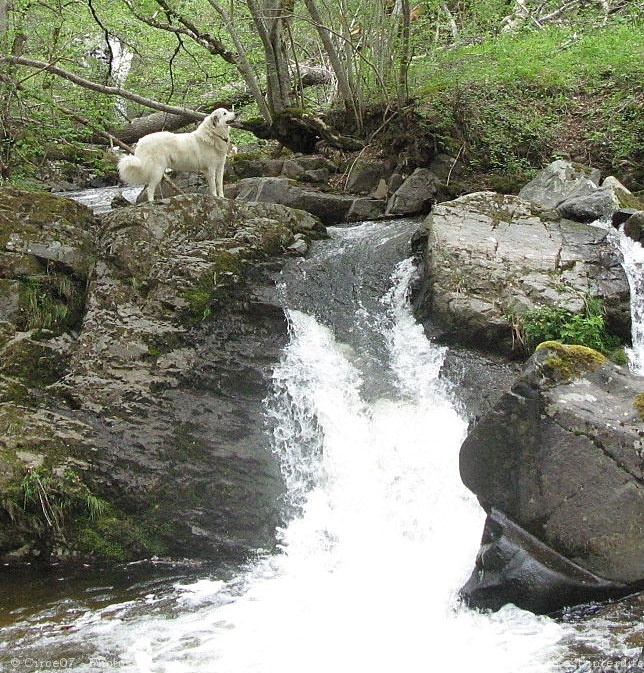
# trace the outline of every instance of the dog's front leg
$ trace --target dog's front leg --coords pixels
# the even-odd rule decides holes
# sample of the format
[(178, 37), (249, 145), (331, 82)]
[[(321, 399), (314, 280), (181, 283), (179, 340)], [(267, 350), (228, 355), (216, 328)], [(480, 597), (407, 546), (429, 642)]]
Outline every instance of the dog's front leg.
[(218, 187), (217, 175), (215, 167), (210, 167), (207, 171), (206, 175), (209, 188), (209, 190), (212, 196), (219, 196), (224, 194), (219, 194)]

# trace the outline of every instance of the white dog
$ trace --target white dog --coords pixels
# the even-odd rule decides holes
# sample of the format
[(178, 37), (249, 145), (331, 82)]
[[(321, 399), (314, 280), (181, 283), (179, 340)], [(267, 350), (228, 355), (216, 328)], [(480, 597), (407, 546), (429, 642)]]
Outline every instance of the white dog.
[(134, 154), (123, 157), (118, 163), (118, 169), (121, 179), (128, 184), (143, 184), (147, 186), (147, 197), (149, 202), (153, 202), (155, 190), (168, 168), (177, 171), (202, 171), (206, 173), (210, 191), (213, 196), (223, 197), (223, 175), (225, 162), (230, 144), (230, 124), (235, 118), (235, 113), (219, 107), (203, 120), (194, 131), (187, 133), (176, 133), (164, 131), (152, 133), (141, 138), (138, 142)]

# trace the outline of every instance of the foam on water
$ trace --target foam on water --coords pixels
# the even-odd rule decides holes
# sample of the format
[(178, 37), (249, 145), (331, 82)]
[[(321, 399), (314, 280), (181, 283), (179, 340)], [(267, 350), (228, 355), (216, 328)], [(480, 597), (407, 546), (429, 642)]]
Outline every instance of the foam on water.
[(509, 605), (494, 615), (484, 615), (460, 606), (456, 593), (471, 571), (484, 516), (474, 498), (461, 485), (458, 473), (458, 449), (467, 429), (438, 378), (443, 351), (430, 345), (406, 306), (404, 294), (412, 267), (407, 261), (396, 270), (394, 289), (382, 300), (388, 318), (381, 321), (391, 355), (389, 366), (396, 381), (394, 395), (367, 403), (360, 396), (361, 375), (352, 362), (353, 350), (338, 342), (332, 332), (309, 315), (296, 311), (289, 312), (292, 339), (274, 376), (274, 393), (267, 405), (275, 428), (275, 450), (279, 453), (289, 491), (290, 522), (280, 533), (281, 553), (263, 558), (249, 567), (235, 589), (223, 582), (206, 580), (176, 587), (180, 609), (172, 619), (138, 618), (135, 623), (110, 619), (101, 638), (119, 643), (119, 670), (147, 673), (253, 672), (261, 673), (381, 671), (549, 671), (563, 627)]
[[(360, 302), (356, 319), (376, 334), (386, 353), (380, 368), (382, 394), (376, 395), (363, 379), (374, 372), (373, 357), (363, 354), (359, 340), (338, 333), (301, 309), (288, 311), (291, 340), (274, 372), (272, 392), (266, 403), (273, 448), (280, 460), (287, 489), (285, 526), (279, 533), (279, 552), (262, 555), (231, 579), (203, 578), (134, 600), (83, 613), (67, 620), (63, 635), (43, 615), (39, 616), (37, 652), (73, 653), (75, 672), (116, 671), (143, 673), (283, 673), (423, 672), (542, 673), (576, 669), (571, 663), (562, 669), (562, 661), (579, 661), (575, 649), (607, 641), (606, 630), (590, 623), (582, 627), (539, 617), (510, 605), (491, 615), (472, 611), (459, 603), (458, 592), (472, 570), (485, 517), (476, 500), (460, 483), (457, 454), (466, 432), (466, 422), (456, 411), (448, 388), (439, 375), (445, 351), (429, 342), (413, 317), (406, 296), (414, 265), (408, 259), (396, 267), (389, 286), (372, 313), (372, 302)], [(346, 232), (334, 254), (353, 241), (360, 246), (368, 227)], [(609, 647), (632, 657), (635, 650), (619, 635)]]

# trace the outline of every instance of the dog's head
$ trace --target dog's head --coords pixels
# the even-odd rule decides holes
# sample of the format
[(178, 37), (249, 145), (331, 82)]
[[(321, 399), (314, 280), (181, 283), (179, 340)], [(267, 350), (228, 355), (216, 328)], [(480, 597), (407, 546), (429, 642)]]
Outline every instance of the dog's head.
[(232, 123), (236, 117), (235, 113), (224, 108), (219, 108), (211, 113), (210, 118), (214, 126), (221, 126)]

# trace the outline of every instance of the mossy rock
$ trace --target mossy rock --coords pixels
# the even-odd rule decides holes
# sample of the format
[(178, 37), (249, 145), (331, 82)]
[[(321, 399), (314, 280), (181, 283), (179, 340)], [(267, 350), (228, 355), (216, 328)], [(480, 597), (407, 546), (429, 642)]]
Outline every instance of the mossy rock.
[(70, 547), (85, 558), (107, 561), (115, 561), (120, 562), (147, 557), (163, 555), (165, 551), (165, 547), (130, 517), (112, 509), (106, 515), (94, 520), (90, 517), (85, 517), (78, 522), (78, 526), (72, 530), (69, 542)]
[(45, 341), (38, 341), (26, 338), (26, 339), (15, 340), (0, 353), (0, 373), (17, 380), (30, 387), (41, 388), (56, 382), (64, 375), (68, 364), (68, 354), (59, 349), (53, 347)]
[(97, 450), (92, 429), (85, 424), (49, 411), (8, 403), (0, 403), (0, 436), (4, 437), (0, 449), (0, 558), (7, 562), (37, 559), (42, 561), (71, 558), (125, 560), (162, 552), (163, 548), (126, 513), (110, 500), (112, 492), (93, 483), (94, 473), (89, 464)]
[[(32, 192), (13, 187), (0, 187), (0, 251), (13, 253), (18, 256), (27, 254), (36, 258), (44, 264), (43, 270), (47, 270), (49, 263), (60, 264), (69, 268), (79, 277), (86, 278), (93, 266), (95, 257), (94, 234), (98, 227), (98, 221), (87, 207), (73, 201), (44, 192)], [(0, 259), (0, 272), (6, 275), (5, 263), (11, 265), (10, 258), (5, 254)]]
[(640, 418), (644, 421), (644, 392), (637, 394), (633, 406), (639, 414)]
[(546, 349), (554, 353), (545, 359), (544, 364), (550, 378), (556, 381), (577, 379), (584, 375), (595, 371), (608, 362), (606, 357), (594, 349), (578, 345), (568, 345), (555, 341), (546, 341), (536, 346), (536, 351)]

